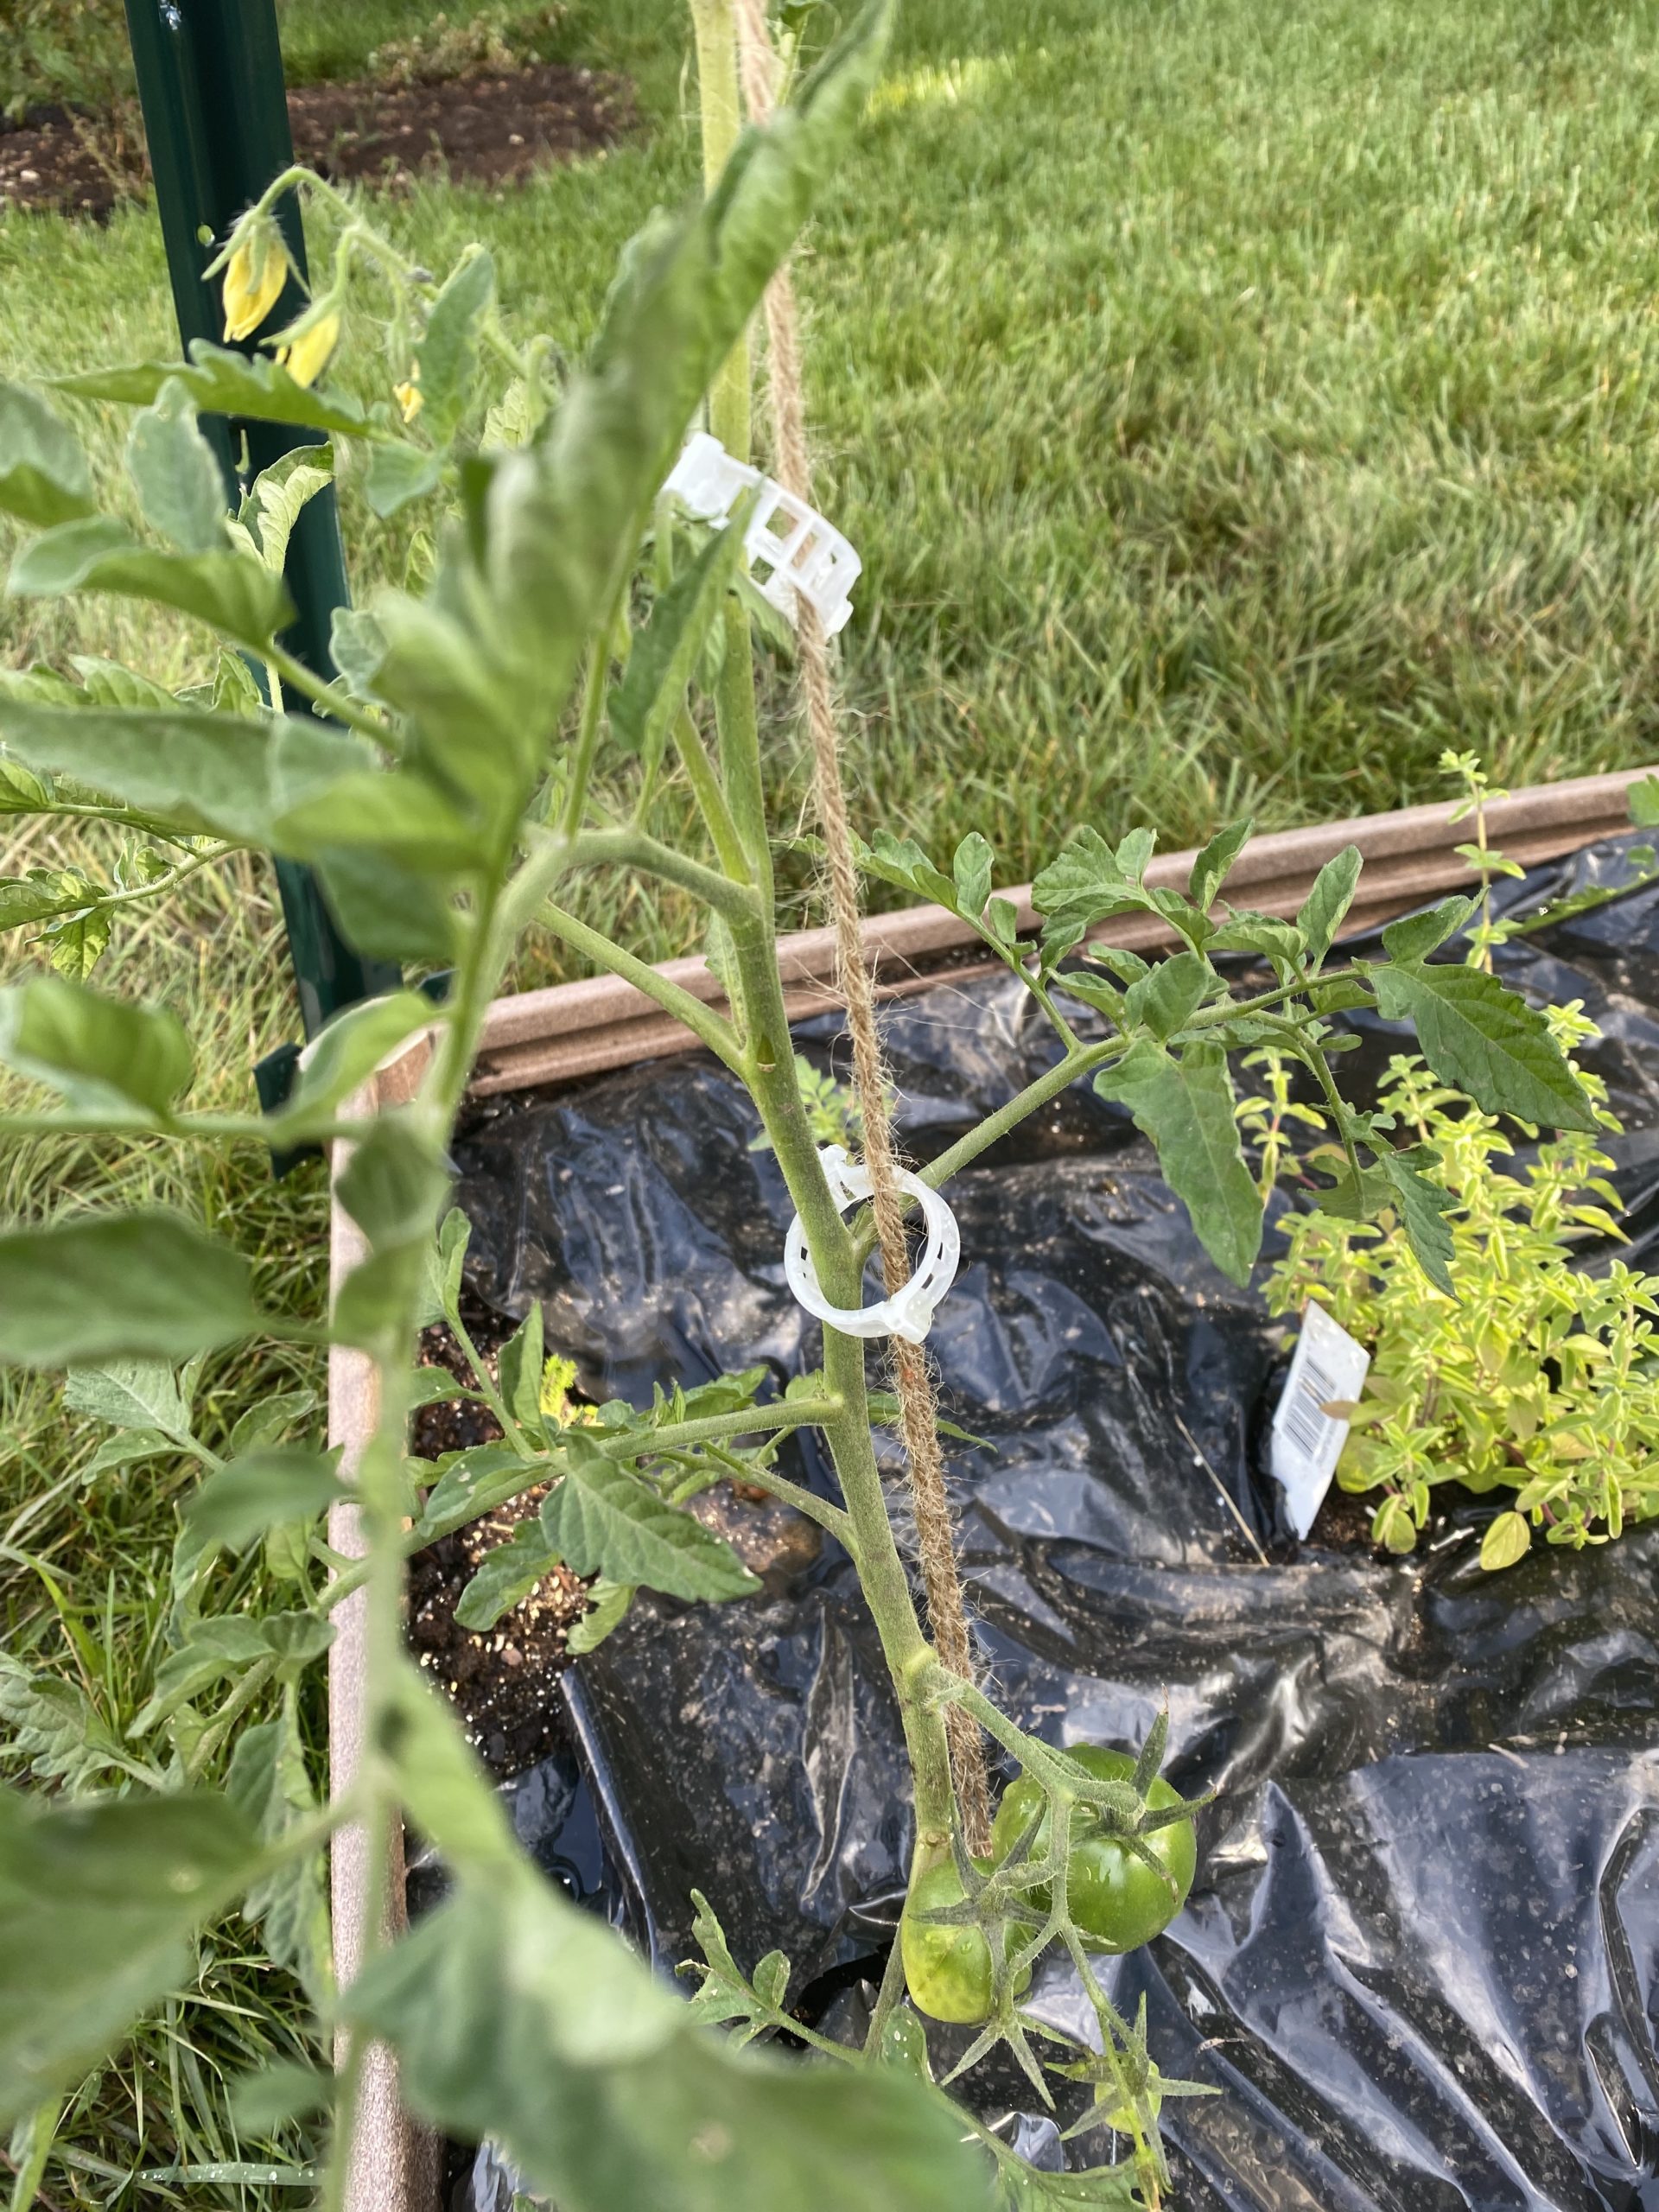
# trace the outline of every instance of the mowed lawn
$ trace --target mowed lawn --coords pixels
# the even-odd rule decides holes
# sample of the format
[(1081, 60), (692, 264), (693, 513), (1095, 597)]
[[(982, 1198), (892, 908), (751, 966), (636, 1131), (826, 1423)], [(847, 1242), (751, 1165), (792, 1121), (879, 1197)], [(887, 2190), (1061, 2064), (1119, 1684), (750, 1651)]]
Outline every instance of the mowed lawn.
[[(1433, 798), (1442, 747), (1475, 747), (1510, 785), (1659, 758), (1659, 6), (1651, 0), (904, 0), (898, 44), (859, 158), (838, 181), (802, 257), (822, 501), (867, 564), (842, 665), (859, 815), (945, 848), (972, 827), (991, 836), (1007, 881), (1027, 876), (1080, 821), (1189, 843), (1242, 811), (1274, 827)], [(54, 1386), (1, 1378), (0, 1585), (9, 1648), (71, 1679), (118, 1728), (142, 1706), (162, 1643), (182, 1469), (80, 1484), (93, 1435), (59, 1413)], [(425, 186), (379, 214), (435, 268), (474, 236), (489, 242), (519, 319), (580, 349), (625, 238), (697, 170), (684, 26), (677, 0), (578, 0), (565, 35), (570, 56), (633, 75), (645, 121), (638, 142), (505, 196)], [(261, 2181), (199, 2177), (241, 2159), (302, 2159), (302, 2133), (238, 2136), (225, 2107), (223, 2069), (296, 2048), (298, 2002), (228, 1931), (204, 1943), (197, 1977), (71, 2120), (48, 2191), (64, 2202), (270, 2206), (296, 2198)], [(245, 1101), (252, 1059), (296, 1027), (268, 880), (255, 864), (213, 875), (116, 943), (103, 980), (175, 1005), (199, 1037), (201, 1103)], [(0, 374), (44, 373), (167, 351), (171, 315), (152, 213), (128, 207), (106, 227), (0, 216)], [(315, 1166), (273, 1185), (262, 1155), (184, 1162), (147, 1143), (14, 1145), (0, 1173), (8, 1217), (35, 1216), (119, 1185), (201, 1211), (260, 1256), (269, 1295), (315, 1308), (323, 1292), (323, 1187)], [(6, 661), (105, 652), (181, 684), (202, 672), (200, 638), (95, 600), (66, 608), (0, 607)], [(374, 42), (423, 20), (423, 7), (289, 0), (284, 32), (303, 73), (359, 68)], [(695, 942), (689, 912), (594, 890), (595, 911), (654, 957)], [(213, 1426), (292, 1371), (239, 1358), (204, 1377)], [(806, 785), (801, 745), (781, 714), (771, 732), (779, 836), (797, 828)], [(403, 560), (402, 537), (374, 535), (350, 481), (344, 505), (359, 592)], [(8, 875), (69, 847), (8, 823)], [(114, 482), (122, 425), (88, 410), (85, 425)], [(349, 353), (341, 376), (362, 388), (375, 365)]]

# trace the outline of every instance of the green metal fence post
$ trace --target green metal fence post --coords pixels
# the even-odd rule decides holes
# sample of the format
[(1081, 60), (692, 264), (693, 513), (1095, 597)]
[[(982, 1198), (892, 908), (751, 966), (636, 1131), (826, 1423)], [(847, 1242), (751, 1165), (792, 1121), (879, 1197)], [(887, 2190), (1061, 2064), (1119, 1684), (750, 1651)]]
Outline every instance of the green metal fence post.
[[(218, 288), (201, 275), (215, 247), (232, 221), (293, 159), (274, 0), (126, 0), (126, 10), (157, 203), (181, 340), (224, 342)], [(397, 986), (397, 968), (358, 955), (341, 936), (308, 869), (280, 860), (276, 867), (306, 1034), (309, 1036), (339, 1007)], [(306, 505), (290, 542), (284, 575), (298, 617), (282, 642), (314, 672), (333, 678), (329, 639), (333, 611), (349, 598), (334, 497), (327, 490)], [(232, 498), (239, 474), (251, 475), (315, 434), (277, 425), (204, 417), (203, 427), (217, 447)], [(294, 264), (302, 273), (306, 265), (298, 207), (289, 194), (277, 211)], [(278, 328), (298, 312), (303, 296), (290, 282), (264, 327)], [(283, 1087), (261, 1079), (262, 1094)], [(252, 352), (258, 333), (241, 350)]]

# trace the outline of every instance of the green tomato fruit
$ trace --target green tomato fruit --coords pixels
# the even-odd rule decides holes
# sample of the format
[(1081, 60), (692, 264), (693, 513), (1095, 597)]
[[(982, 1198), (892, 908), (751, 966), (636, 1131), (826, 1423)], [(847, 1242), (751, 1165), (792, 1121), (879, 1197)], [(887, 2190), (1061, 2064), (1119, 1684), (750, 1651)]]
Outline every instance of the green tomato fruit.
[[(1142, 1840), (1172, 1879), (1173, 1886), (1102, 1827), (1091, 1809), (1080, 1804), (1073, 1808), (1068, 1867), (1068, 1899), (1071, 1913), (1086, 1948), (1118, 1955), (1142, 1946), (1168, 1926), (1190, 1892), (1196, 1870), (1196, 1836), (1191, 1819), (1148, 1831)], [(1029, 1851), (1039, 1859), (1048, 1849), (1048, 1818), (1044, 1791), (1032, 1778), (1021, 1775), (1005, 1790), (993, 1828), (993, 1862), (1001, 1864), (1039, 1815), (1041, 1818)], [(1136, 1761), (1126, 1752), (1084, 1745), (1063, 1754), (1094, 1780), (1126, 1782), (1133, 1777)], [(1168, 1782), (1159, 1777), (1147, 1792), (1147, 1803), (1153, 1811), (1181, 1806), (1185, 1802)], [(1038, 1910), (1048, 1909), (1046, 1888), (1030, 1893)]]
[[(979, 2024), (989, 2018), (994, 2007), (994, 1974), (989, 1942), (978, 1926), (932, 1923), (914, 1916), (961, 1904), (965, 1893), (954, 1864), (947, 1860), (925, 1872), (912, 1885), (900, 1923), (901, 1951), (909, 1994), (918, 2010), (938, 2020), (960, 2024)], [(1029, 1970), (1020, 1977), (1020, 1990), (1029, 1983)]]

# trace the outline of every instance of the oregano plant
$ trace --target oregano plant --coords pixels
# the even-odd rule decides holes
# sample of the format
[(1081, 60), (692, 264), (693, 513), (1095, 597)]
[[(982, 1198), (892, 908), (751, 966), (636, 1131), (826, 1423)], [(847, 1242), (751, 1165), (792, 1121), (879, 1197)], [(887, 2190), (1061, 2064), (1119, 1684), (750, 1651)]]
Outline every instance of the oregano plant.
[[(341, 2204), (366, 2049), (390, 2044), (411, 2108), (464, 2139), (492, 2138), (562, 2212), (821, 2212), (1160, 2202), (1167, 2185), (1158, 2113), (1198, 2085), (1166, 2081), (1100, 1965), (1167, 1923), (1192, 1877), (1192, 1811), (1161, 1777), (1166, 1724), (1135, 1747), (1058, 1747), (1018, 1725), (925, 1633), (873, 1440), (897, 1409), (868, 1380), (862, 1342), (827, 1327), (822, 1370), (772, 1396), (760, 1371), (579, 1413), (531, 1314), (493, 1367), (470, 1344), (460, 1305), (467, 1225), (450, 1203), (450, 1143), (487, 1008), (532, 925), (675, 1014), (753, 1099), (829, 1299), (857, 1306), (874, 1230), (837, 1206), (820, 1144), (857, 1126), (797, 1074), (785, 1011), (754, 656), (788, 645), (742, 569), (743, 512), (718, 531), (676, 509), (661, 487), (700, 410), (734, 454), (747, 451), (750, 320), (820, 190), (849, 162), (885, 45), (888, 5), (874, 2), (767, 128), (739, 131), (732, 19), (724, 0), (696, 0), (709, 188), (632, 243), (586, 361), (514, 334), (479, 250), (435, 280), (302, 172), (281, 180), (219, 246), (229, 331), (247, 337), (278, 294), (272, 199), (297, 188), (335, 240), (327, 284), (261, 359), (200, 345), (188, 360), (0, 389), (0, 505), (29, 529), (6, 587), (16, 598), (111, 593), (186, 614), (216, 646), (213, 683), (178, 696), (125, 668), (29, 669), (0, 680), (0, 807), (119, 824), (133, 855), (109, 883), (58, 870), (0, 885), (0, 920), (30, 932), (54, 969), (0, 995), (0, 1062), (39, 1088), (7, 1130), (121, 1130), (186, 1146), (329, 1144), (365, 1255), (341, 1281), (325, 1334), (372, 1363), (378, 1418), (353, 1465), (303, 1441), (304, 1405), (252, 1409), (224, 1452), (202, 1439), (192, 1407), (196, 1362), (220, 1347), (316, 1333), (262, 1305), (234, 1244), (167, 1211), (93, 1209), (0, 1234), (0, 1359), (69, 1373), (71, 1402), (109, 1425), (104, 1479), (162, 1450), (202, 1469), (175, 1566), (168, 1652), (132, 1738), (106, 1741), (67, 1698), (8, 1669), (0, 1697), (39, 1789), (0, 1793), (0, 2109), (48, 2142), (58, 2101), (177, 1980), (191, 1930), (239, 1906), (344, 2041), (340, 2077), (267, 2088), (335, 2114), (322, 2203)], [(642, 1592), (741, 1605), (754, 1580), (687, 1504), (734, 1475), (806, 1515), (854, 1560), (893, 1681), (910, 1764), (915, 1843), (911, 1899), (862, 2045), (843, 2045), (793, 2017), (788, 1960), (737, 1961), (704, 1901), (691, 2001), (665, 1987), (528, 1861), (460, 1729), (404, 1648), (404, 1563), (413, 1550), (537, 1488), (545, 1502), (478, 1571), (462, 1613), (488, 1624), (557, 1563), (593, 1581), (594, 1638)], [(1150, 832), (1081, 827), (1035, 883), (1041, 936), (1025, 940), (982, 836), (940, 862), (887, 830), (863, 854), (871, 874), (951, 908), (1032, 994), (1057, 1040), (1050, 1069), (920, 1171), (933, 1192), (1077, 1080), (1132, 1113), (1217, 1266), (1243, 1282), (1258, 1258), (1264, 1202), (1239, 1140), (1231, 1057), (1269, 1048), (1308, 1072), (1337, 1147), (1326, 1211), (1398, 1222), (1429, 1280), (1444, 1284), (1452, 1243), (1432, 1140), (1341, 1096), (1339, 1013), (1373, 1006), (1414, 1025), (1427, 1065), (1482, 1109), (1593, 1135), (1597, 1112), (1546, 1020), (1488, 974), (1430, 958), (1469, 911), (1460, 899), (1396, 926), (1384, 962), (1333, 950), (1360, 874), (1352, 849), (1331, 861), (1294, 919), (1228, 903), (1246, 823), (1212, 839), (1181, 891), (1147, 881)], [(409, 988), (344, 1013), (317, 1039), (285, 1106), (267, 1118), (193, 1109), (191, 1042), (172, 1014), (100, 994), (86, 979), (122, 912), (238, 849), (307, 861), (361, 950), (451, 974), (442, 1002)], [(404, 584), (338, 619), (328, 681), (286, 651), (285, 531), (345, 457), (365, 468), (371, 505), (420, 517)], [(1005, 2044), (1042, 2103), (1080, 2088), (1095, 2162), (1064, 2177), (1035, 2171), (938, 2080), (928, 2018), (970, 2028), (952, 2076)], [(583, 883), (600, 870), (671, 888), (702, 911), (727, 1005), (694, 998), (582, 918)], [(355, 1592), (367, 1608), (365, 1755), (347, 1791), (326, 1802), (296, 1726), (296, 1688)], [(437, 1389), (414, 1365), (418, 1330), (446, 1315), (501, 1440), (435, 1463), (411, 1455), (410, 1414)], [(323, 439), (254, 480), (228, 517), (200, 410), (293, 423)], [(142, 531), (99, 512), (66, 400), (124, 403)], [(346, 1821), (370, 1840), (356, 1977), (335, 1988), (322, 1916), (321, 1854)], [(442, 1857), (449, 1891), (405, 1936), (386, 1937), (388, 1840), (406, 1818)], [(326, 372), (363, 283), (383, 288), (384, 397), (365, 405), (328, 390)], [(969, 1847), (946, 1727), (957, 1712), (1012, 1776), (987, 1853)], [(211, 1611), (213, 1562), (257, 1544), (284, 1561), (286, 1604), (264, 1616)], [(1050, 1951), (1071, 1961), (1094, 2032), (1065, 2035), (1026, 2006), (1033, 1967)], [(370, 1112), (362, 1086), (391, 1052), (425, 1033), (433, 1051), (413, 1098)], [(840, 1494), (823, 1498), (781, 1471), (779, 1443), (808, 1427), (824, 1440)], [(1154, 961), (1110, 945), (1116, 918), (1161, 923), (1173, 949)], [(332, 1553), (321, 1517), (342, 1496), (359, 1510), (365, 1555)], [(654, 808), (671, 773), (696, 806), (691, 836), (659, 836)], [(1138, 1916), (1114, 1922), (1100, 1900), (1122, 1874)]]

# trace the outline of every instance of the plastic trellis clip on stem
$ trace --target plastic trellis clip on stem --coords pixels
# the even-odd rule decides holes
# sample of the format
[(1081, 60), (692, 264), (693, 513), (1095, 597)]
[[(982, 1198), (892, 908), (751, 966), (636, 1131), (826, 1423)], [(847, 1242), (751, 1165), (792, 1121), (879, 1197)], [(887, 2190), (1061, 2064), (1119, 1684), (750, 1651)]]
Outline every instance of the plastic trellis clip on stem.
[(758, 469), (736, 461), (712, 434), (697, 430), (690, 437), (665, 485), (696, 518), (725, 524), (741, 496), (759, 486), (764, 493), (744, 537), (746, 565), (753, 581), (768, 601), (792, 624), (798, 620), (798, 599), (812, 606), (826, 638), (837, 634), (851, 616), (850, 593), (861, 570), (861, 560), (849, 542), (817, 512)]
[[(910, 1172), (898, 1171), (898, 1186), (920, 1203), (929, 1233), (921, 1262), (899, 1291), (869, 1307), (840, 1308), (829, 1305), (822, 1291), (798, 1214), (792, 1220), (785, 1243), (785, 1267), (789, 1287), (802, 1307), (845, 1336), (864, 1338), (894, 1334), (918, 1346), (925, 1341), (936, 1310), (952, 1286), (960, 1258), (960, 1235), (953, 1213), (943, 1198)], [(823, 1147), (819, 1156), (839, 1212), (872, 1195), (868, 1170), (850, 1161), (842, 1147)]]

